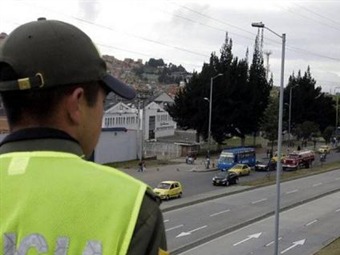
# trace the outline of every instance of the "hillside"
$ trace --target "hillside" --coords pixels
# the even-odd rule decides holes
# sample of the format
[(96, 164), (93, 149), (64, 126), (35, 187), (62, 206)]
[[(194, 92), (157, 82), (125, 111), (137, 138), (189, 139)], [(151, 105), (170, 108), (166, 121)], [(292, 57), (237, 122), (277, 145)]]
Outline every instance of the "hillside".
[(107, 65), (108, 71), (116, 77), (125, 82), (133, 86), (136, 90), (140, 91), (149, 90), (161, 90), (170, 94), (175, 93), (170, 89), (175, 86), (178, 87), (180, 83), (191, 77), (191, 73), (188, 73), (182, 65), (177, 66), (173, 64), (167, 64), (161, 59), (156, 60), (151, 58), (150, 60), (144, 63), (140, 59), (136, 61), (132, 59), (128, 58), (123, 60), (119, 60), (112, 56), (104, 55), (103, 58)]

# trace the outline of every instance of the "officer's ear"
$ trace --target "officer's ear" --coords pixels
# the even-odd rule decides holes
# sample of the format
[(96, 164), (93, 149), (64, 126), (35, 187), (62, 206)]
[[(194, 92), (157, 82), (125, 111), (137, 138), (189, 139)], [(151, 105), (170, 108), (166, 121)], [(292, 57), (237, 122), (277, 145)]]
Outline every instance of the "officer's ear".
[(81, 124), (82, 120), (82, 119), (86, 113), (83, 108), (87, 106), (84, 91), (85, 90), (81, 87), (75, 87), (67, 97), (66, 100), (66, 108), (69, 120), (74, 124), (77, 125)]

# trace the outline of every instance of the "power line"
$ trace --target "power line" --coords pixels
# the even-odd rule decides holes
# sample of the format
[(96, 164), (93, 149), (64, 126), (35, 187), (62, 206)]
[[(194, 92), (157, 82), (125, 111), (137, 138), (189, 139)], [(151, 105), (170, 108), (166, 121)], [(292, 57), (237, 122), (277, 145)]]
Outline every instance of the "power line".
[(313, 14), (317, 16), (327, 20), (337, 25), (340, 25), (340, 22), (335, 21), (332, 19), (331, 19), (328, 17), (321, 15), (318, 13), (314, 11), (309, 9), (310, 8), (306, 8), (305, 6), (298, 5), (300, 4), (295, 3), (295, 5), (302, 9), (304, 9), (304, 10)]

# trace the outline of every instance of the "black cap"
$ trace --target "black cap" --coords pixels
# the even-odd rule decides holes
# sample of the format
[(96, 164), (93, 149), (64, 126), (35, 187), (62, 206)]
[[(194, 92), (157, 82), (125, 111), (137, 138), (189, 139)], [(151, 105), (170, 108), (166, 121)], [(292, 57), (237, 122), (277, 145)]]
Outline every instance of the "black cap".
[(101, 81), (109, 90), (126, 99), (133, 99), (136, 94), (135, 90), (129, 86), (115, 78), (107, 72), (106, 65), (92, 41), (84, 32), (72, 25), (67, 23), (55, 20), (48, 20), (39, 17), (38, 21), (27, 23), (18, 27), (5, 39), (0, 50), (0, 64), (4, 63), (10, 66), (19, 76), (19, 80), (5, 81), (0, 81), (0, 92), (8, 91), (34, 89), (42, 89), (55, 86)]

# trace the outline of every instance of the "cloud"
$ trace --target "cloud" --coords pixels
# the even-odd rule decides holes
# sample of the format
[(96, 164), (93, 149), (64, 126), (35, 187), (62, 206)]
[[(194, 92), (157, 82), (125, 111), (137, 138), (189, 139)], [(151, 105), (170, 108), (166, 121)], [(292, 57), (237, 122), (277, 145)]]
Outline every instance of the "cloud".
[(100, 11), (100, 3), (96, 1), (90, 1), (78, 0), (79, 11), (82, 18), (88, 21), (95, 22)]

